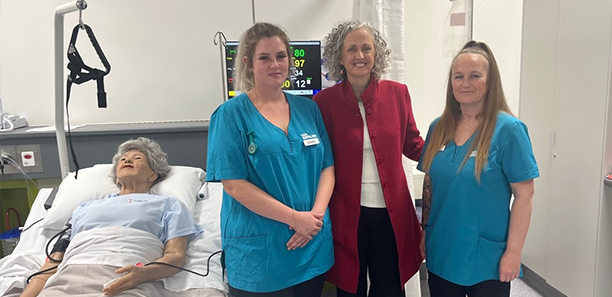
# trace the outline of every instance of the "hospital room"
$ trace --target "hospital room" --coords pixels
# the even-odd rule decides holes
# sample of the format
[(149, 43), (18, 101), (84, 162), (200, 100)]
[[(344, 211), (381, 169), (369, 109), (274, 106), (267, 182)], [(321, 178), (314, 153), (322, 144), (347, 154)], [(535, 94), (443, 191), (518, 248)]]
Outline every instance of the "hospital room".
[(233, 1), (161, 0), (1, 0), (0, 9), (0, 296), (244, 296), (569, 297), (612, 297), (612, 36), (612, 2), (591, 0), (333, 0), (237, 0)]

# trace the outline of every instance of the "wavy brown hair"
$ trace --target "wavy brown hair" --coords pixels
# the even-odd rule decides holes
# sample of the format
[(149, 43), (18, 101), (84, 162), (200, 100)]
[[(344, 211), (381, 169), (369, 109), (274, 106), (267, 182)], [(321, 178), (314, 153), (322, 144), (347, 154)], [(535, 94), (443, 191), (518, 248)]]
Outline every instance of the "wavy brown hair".
[[(495, 58), (491, 50), (488, 45), (482, 42), (474, 41), (469, 41), (453, 59), (452, 66), (459, 55), (471, 53), (483, 56), (488, 63), (486, 88), (487, 87), (484, 99), (484, 106), (482, 112), (477, 116), (480, 123), (476, 130), (475, 138), (465, 156), (459, 170), (461, 170), (467, 161), (472, 151), (477, 148), (474, 172), (475, 177), (480, 183), (480, 176), (487, 163), (490, 145), (499, 112), (503, 112), (512, 115), (507, 103), (503, 90), (499, 69)], [(452, 87), (452, 73), (453, 65), (449, 70), (446, 97), (446, 104), (443, 112), (433, 130), (426, 150), (423, 157), (423, 170), (428, 173), (434, 158), (442, 147), (454, 139), (457, 125), (462, 115), (459, 104), (454, 95)]]

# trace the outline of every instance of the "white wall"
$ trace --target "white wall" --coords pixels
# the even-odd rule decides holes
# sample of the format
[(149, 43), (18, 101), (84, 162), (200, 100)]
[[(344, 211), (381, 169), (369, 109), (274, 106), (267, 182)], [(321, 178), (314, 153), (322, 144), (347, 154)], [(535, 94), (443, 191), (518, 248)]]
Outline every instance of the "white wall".
[[(445, 98), (447, 75), (451, 59), (443, 56), (442, 45), (443, 24), (452, 4), (448, 1), (433, 1), (405, 0), (405, 23), (406, 83), (411, 95), (415, 119), (418, 127), (424, 138), (432, 120), (439, 116), (443, 110)], [(420, 191), (416, 191), (417, 197), (421, 195)]]
[[(440, 0), (436, 1), (405, 0), (405, 23), (406, 83), (411, 94), (415, 119), (418, 127), (424, 138), (432, 120), (439, 116), (442, 112), (444, 107), (448, 72), (452, 58), (443, 56), (443, 25), (453, 2)], [(519, 114), (520, 65), (521, 57), (522, 1), (492, 1), (474, 0), (474, 21), (473, 38), (487, 43), (492, 49), (498, 63), (507, 100), (513, 112)], [(414, 169), (414, 181), (416, 198), (420, 198), (422, 193), (422, 173)]]
[[(412, 95), (415, 118), (420, 131), (425, 135), (431, 121), (441, 114), (444, 104), (448, 72), (452, 58), (443, 56), (442, 47), (443, 25), (453, 2), (443, 0), (433, 1), (405, 0), (405, 11), (406, 82)], [(523, 1), (492, 1), (474, 0), (473, 39), (485, 42), (491, 47), (497, 60), (500, 70), (505, 93), (512, 111), (518, 114), (520, 78), (522, 12)]]
[(535, 180), (535, 192), (531, 224), (523, 252), (523, 263), (544, 278), (548, 278), (548, 260), (546, 256), (548, 248), (549, 210), (552, 167), (552, 152), (551, 135), (554, 130), (554, 115), (552, 111), (555, 102), (556, 86), (559, 12), (560, 6), (560, 0), (525, 1), (524, 14), (521, 89), (521, 98), (520, 111), (521, 117), (528, 127), (534, 151), (541, 176)]
[[(525, 250), (526, 263), (558, 290), (569, 296), (610, 296), (612, 267), (612, 209), (610, 200), (612, 188), (602, 185), (602, 177), (612, 169), (612, 156), (610, 122), (610, 101), (612, 38), (612, 3), (608, 1), (586, 0), (581, 1), (565, 0), (546, 0), (539, 3), (526, 3), (525, 10), (523, 61), (523, 83), (521, 107), (521, 114), (533, 132), (536, 154), (543, 177), (537, 181), (532, 227)], [(551, 144), (549, 136), (552, 132), (556, 136)]]
[[(228, 39), (238, 39), (240, 34), (251, 25), (251, 0), (238, 0), (229, 5), (225, 1), (115, 0), (88, 0), (89, 7), (83, 13), (84, 21), (91, 26), (112, 66), (111, 73), (105, 78), (109, 108), (101, 109), (96, 108), (95, 83), (91, 82), (74, 87), (70, 107), (72, 123), (96, 123), (204, 119), (220, 104), (222, 97), (219, 49), (212, 43), (214, 32), (224, 31)], [(53, 15), (56, 7), (70, 1), (62, 0), (36, 0), (32, 1), (0, 1), (0, 97), (3, 101), (5, 110), (27, 117), (31, 125), (44, 125), (53, 124)], [(429, 1), (405, 0), (406, 12), (406, 63), (407, 83), (413, 96), (416, 120), (420, 129), (425, 133), (430, 122), (442, 111), (446, 76), (450, 59), (442, 56), (442, 26), (452, 3), (448, 1)], [(279, 0), (258, 0), (255, 7), (256, 21), (267, 21), (282, 25), (292, 39), (306, 39), (321, 40), (338, 22), (352, 18), (352, 0), (313, 0), (291, 3)], [(475, 0), (474, 37), (491, 44), (499, 62), (508, 99), (513, 107), (518, 105), (515, 63), (519, 52), (511, 50), (520, 43), (510, 31), (520, 30), (520, 15), (515, 8), (521, 1), (487, 1)], [(102, 68), (85, 34), (81, 32), (77, 46), (89, 66)], [(66, 46), (72, 27), (79, 21), (77, 12), (65, 16)], [(495, 36), (503, 26), (503, 36)]]
[[(555, 117), (556, 142), (553, 149), (557, 157), (553, 161), (551, 196), (549, 206), (549, 242), (548, 263), (549, 271), (547, 280), (560, 290), (570, 296), (593, 296), (593, 281), (595, 273), (597, 234), (602, 183), (602, 163), (610, 52), (610, 13), (612, 4), (608, 1), (586, 0), (581, 1), (561, 0), (560, 12), (556, 97), (554, 109)], [(569, 173), (577, 168), (581, 169), (579, 174)]]
[(500, 70), (505, 95), (511, 110), (518, 116), (519, 110), (519, 105), (521, 56), (523, 5), (523, 1), (494, 1), (474, 0), (474, 12), (473, 39), (485, 42), (489, 45), (495, 56)]
[[(97, 109), (95, 82), (73, 87), (69, 109), (72, 123), (94, 123), (206, 119), (222, 101), (222, 85), (219, 48), (212, 43), (215, 31), (223, 31), (228, 39), (237, 40), (242, 32), (252, 24), (251, 0), (228, 1), (114, 0), (88, 0), (89, 7), (83, 13), (84, 22), (91, 26), (112, 67), (111, 73), (104, 79), (108, 96), (108, 109)], [(0, 1), (0, 94), (5, 110), (26, 117), (31, 125), (44, 125), (53, 124), (53, 17), (55, 8), (69, 0), (36, 0), (32, 1)], [(352, 0), (310, 0), (295, 3), (277, 0), (258, 0), (255, 7), (256, 21), (266, 21), (275, 23), (286, 29), (292, 39), (321, 40), (338, 21), (352, 18)], [(88, 66), (102, 68), (84, 32), (80, 32), (77, 47)], [(78, 22), (78, 12), (65, 15), (65, 36), (67, 45), (72, 28)]]

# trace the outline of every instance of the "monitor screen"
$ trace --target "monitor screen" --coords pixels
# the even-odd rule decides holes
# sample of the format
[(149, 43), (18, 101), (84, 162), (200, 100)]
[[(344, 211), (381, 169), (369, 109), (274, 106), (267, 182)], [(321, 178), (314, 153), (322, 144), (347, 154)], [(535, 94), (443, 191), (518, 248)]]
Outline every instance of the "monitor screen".
[[(321, 62), (321, 41), (290, 41), (292, 59), (291, 64), (293, 73), (290, 73), (290, 78), (285, 81), (282, 86), (283, 90), (289, 93), (310, 98), (322, 89)], [(228, 98), (232, 98), (240, 94), (240, 91), (235, 91), (233, 82), (235, 69), (234, 62), (237, 52), (238, 42), (234, 41), (227, 41), (225, 48), (225, 57), (227, 81), (227, 88)]]

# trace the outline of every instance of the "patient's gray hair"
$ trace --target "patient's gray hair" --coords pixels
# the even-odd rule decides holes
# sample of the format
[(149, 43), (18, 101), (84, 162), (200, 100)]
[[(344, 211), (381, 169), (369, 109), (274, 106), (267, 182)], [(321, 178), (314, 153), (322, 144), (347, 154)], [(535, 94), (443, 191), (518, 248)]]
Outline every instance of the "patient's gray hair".
[(158, 178), (153, 183), (153, 185), (165, 179), (172, 168), (168, 164), (167, 155), (161, 148), (159, 144), (156, 141), (143, 137), (136, 139), (131, 139), (121, 144), (118, 149), (112, 160), (113, 165), (110, 176), (116, 185), (117, 179), (116, 171), (119, 161), (123, 155), (132, 150), (137, 150), (144, 154), (147, 158), (149, 167), (158, 174)]
[(357, 20), (342, 22), (325, 37), (325, 46), (323, 54), (324, 63), (329, 72), (328, 77), (333, 80), (337, 81), (346, 80), (347, 76), (346, 72), (341, 64), (343, 45), (348, 33), (361, 28), (365, 28), (373, 37), (375, 54), (374, 61), (374, 66), (372, 70), (372, 74), (376, 80), (380, 80), (385, 73), (389, 63), (389, 56), (391, 51), (388, 47), (386, 42), (378, 30), (368, 23)]

